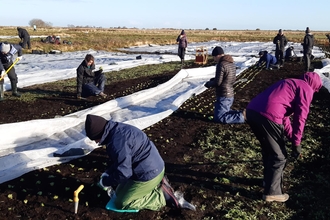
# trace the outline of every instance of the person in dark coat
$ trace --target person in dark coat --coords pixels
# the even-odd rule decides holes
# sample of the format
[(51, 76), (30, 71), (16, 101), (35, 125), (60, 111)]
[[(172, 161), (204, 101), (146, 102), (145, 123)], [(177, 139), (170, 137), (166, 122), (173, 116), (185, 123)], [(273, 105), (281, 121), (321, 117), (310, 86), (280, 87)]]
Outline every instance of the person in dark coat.
[(288, 42), (287, 39), (284, 34), (282, 30), (283, 29), (280, 29), (277, 35), (274, 37), (273, 42), (276, 46), (275, 51), (275, 56), (277, 60), (277, 65), (278, 63), (280, 67), (283, 67), (284, 63), (284, 51), (286, 46)]
[(140, 209), (158, 210), (167, 205), (174, 208), (183, 208), (174, 194), (174, 190), (170, 185), (167, 178), (164, 176), (165, 168), (165, 164), (156, 147), (146, 134), (135, 126), (111, 120), (106, 120), (102, 117), (90, 114), (86, 116), (85, 127), (86, 134), (89, 139), (93, 140), (100, 145), (105, 145), (107, 154), (110, 160), (111, 165), (101, 176), (99, 184), (102, 188), (106, 189), (110, 187), (115, 190), (115, 204), (117, 209), (128, 210), (142, 210)]
[(307, 73), (309, 71), (310, 67), (312, 54), (312, 50), (314, 45), (314, 37), (310, 32), (310, 31), (309, 27), (307, 27), (305, 32), (305, 36), (302, 44), (301, 44), (303, 47), (303, 53), (304, 64), (304, 69)]
[(177, 40), (176, 40), (178, 44), (178, 56), (179, 56), (181, 60), (181, 63), (183, 66), (185, 54), (188, 42), (187, 43), (187, 38), (186, 34), (184, 30), (182, 30), (180, 34), (179, 36), (178, 34)]
[(17, 85), (18, 79), (14, 66), (12, 66), (13, 63), (16, 59), (21, 60), (22, 58), (22, 48), (20, 45), (14, 44), (5, 43), (1, 43), (0, 46), (0, 71), (1, 75), (0, 86), (0, 101), (4, 100), (4, 90), (3, 86), (4, 82), (5, 73), (11, 66), (11, 68), (7, 73), (11, 83), (12, 95), (18, 97), (22, 96), (18, 93), (17, 89)]
[(290, 47), (289, 46), (285, 52), (285, 60), (288, 61), (292, 61), (294, 56), (295, 58), (296, 56), (296, 55), (294, 51), (294, 48), (295, 47), (291, 46)]
[(266, 67), (265, 68), (269, 70), (272, 70), (274, 68), (278, 69), (280, 67), (277, 64), (277, 60), (275, 56), (272, 55), (266, 51), (260, 51), (258, 55), (260, 56), (259, 61), (258, 61), (256, 66), (259, 68), (262, 63), (264, 62), (266, 63)]
[(283, 171), (286, 165), (287, 159), (286, 140), (291, 141), (292, 155), (297, 160), (301, 155), (301, 141), (305, 124), (314, 93), (319, 91), (322, 86), (322, 81), (320, 76), (314, 72), (307, 72), (298, 79), (289, 78), (281, 80), (272, 85), (264, 91), (251, 100), (246, 109), (246, 120), (255, 136), (259, 141), (261, 146), (262, 158), (264, 168), (263, 173), (264, 175), (263, 182), (264, 187), (263, 200), (270, 202), (274, 201), (279, 202), (284, 202), (288, 200), (289, 195), (283, 192)]
[(106, 96), (108, 95), (104, 94), (104, 90), (106, 79), (105, 75), (102, 73), (103, 71), (101, 67), (99, 70), (95, 71), (95, 66), (94, 59), (93, 55), (89, 54), (87, 54), (82, 62), (77, 69), (77, 98), (80, 99), (81, 97), (96, 96), (100, 95), (104, 98), (108, 97)]
[(214, 112), (214, 116), (213, 120), (218, 123), (228, 124), (235, 123), (244, 123), (244, 117), (241, 111), (232, 110), (231, 107), (234, 101), (234, 85), (236, 78), (236, 66), (233, 59), (231, 55), (225, 55), (223, 49), (217, 45), (212, 51), (212, 55), (217, 63), (215, 75), (215, 78), (209, 79), (211, 80), (205, 83), (205, 87), (210, 88), (216, 88), (216, 99)]
[(25, 49), (27, 45), (29, 50), (30, 48), (31, 50), (30, 36), (27, 30), (19, 27), (17, 27), (18, 35), (21, 40), (21, 42), (19, 43), (21, 47)]

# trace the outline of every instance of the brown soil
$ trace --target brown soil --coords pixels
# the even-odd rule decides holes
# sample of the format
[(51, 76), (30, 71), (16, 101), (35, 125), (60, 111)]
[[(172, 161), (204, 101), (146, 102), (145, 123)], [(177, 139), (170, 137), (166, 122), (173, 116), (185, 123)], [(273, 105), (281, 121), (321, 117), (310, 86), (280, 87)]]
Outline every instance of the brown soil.
[[(200, 164), (204, 157), (195, 148), (195, 144), (198, 139), (208, 128), (215, 126), (221, 129), (243, 130), (249, 131), (248, 124), (232, 125), (224, 125), (212, 123), (208, 118), (212, 114), (213, 108), (212, 103), (214, 99), (214, 89), (209, 89), (203, 93), (186, 101), (175, 113), (147, 129), (144, 130), (154, 142), (166, 163), (166, 173), (174, 189), (183, 191), (186, 199), (197, 206), (197, 211), (183, 210), (176, 210), (166, 207), (159, 211), (142, 210), (138, 213), (130, 214), (123, 214), (106, 211), (105, 206), (108, 201), (108, 196), (96, 186), (98, 179), (106, 167), (107, 159), (105, 155), (105, 149), (101, 148), (97, 149), (87, 156), (60, 165), (52, 166), (48, 168), (34, 171), (0, 185), (0, 219), (122, 219), (221, 219), (225, 212), (226, 206), (222, 209), (214, 209), (208, 205), (204, 211), (200, 209), (207, 201), (198, 193), (201, 185), (206, 194), (215, 194), (220, 197), (225, 196), (224, 191), (235, 192), (230, 186), (225, 190), (216, 190), (208, 180), (213, 179), (221, 172), (210, 164)], [(30, 120), (40, 118), (51, 118), (57, 115), (63, 115), (102, 103), (107, 100), (121, 96), (127, 87), (133, 92), (136, 85), (142, 82), (150, 87), (165, 82), (178, 72), (172, 72), (166, 74), (123, 81), (119, 84), (106, 86), (106, 94), (115, 94), (105, 100), (99, 97), (92, 97), (87, 100), (74, 100), (74, 94), (41, 85), (20, 89), (20, 93), (31, 91), (49, 93), (47, 97), (30, 104), (21, 101), (17, 98), (12, 98), (0, 103), (1, 114), (0, 123), (7, 123)], [(238, 79), (256, 77), (250, 82), (237, 85), (233, 109), (243, 109), (253, 97), (277, 80), (290, 77), (296, 77), (302, 73), (302, 64), (298, 62), (287, 62), (284, 68), (277, 70), (257, 70), (252, 68), (240, 75)], [(85, 186), (79, 197), (80, 203), (78, 214), (73, 213), (73, 202), (71, 201), (73, 193), (81, 184)], [(250, 192), (242, 191), (239, 195), (247, 200), (254, 200), (257, 195), (251, 196)], [(245, 180), (240, 181), (253, 185), (259, 185), (258, 180)], [(324, 96), (318, 94), (317, 99), (323, 101)], [(184, 159), (188, 154), (190, 158), (188, 163)], [(190, 63), (186, 68), (197, 67)], [(12, 198), (7, 197), (11, 194)]]

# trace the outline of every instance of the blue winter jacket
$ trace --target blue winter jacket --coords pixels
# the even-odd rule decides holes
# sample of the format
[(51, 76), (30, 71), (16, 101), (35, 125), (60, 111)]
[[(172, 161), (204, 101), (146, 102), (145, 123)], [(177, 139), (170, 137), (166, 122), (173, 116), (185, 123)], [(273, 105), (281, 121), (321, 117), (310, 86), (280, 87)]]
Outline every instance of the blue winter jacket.
[(102, 182), (104, 186), (116, 186), (119, 184), (124, 183), (129, 179), (143, 182), (151, 180), (157, 176), (163, 171), (165, 164), (153, 142), (149, 139), (145, 133), (136, 127), (123, 123), (110, 120), (106, 125), (104, 133), (100, 141), (100, 145), (106, 145), (106, 151), (112, 163), (108, 170), (106, 172), (109, 176), (103, 178)]
[(266, 62), (266, 68), (268, 69), (270, 66), (270, 64), (274, 65), (278, 62), (277, 61), (276, 57), (268, 53), (266, 53), (261, 57), (260, 58), (257, 64), (258, 68), (260, 66), (262, 62)]

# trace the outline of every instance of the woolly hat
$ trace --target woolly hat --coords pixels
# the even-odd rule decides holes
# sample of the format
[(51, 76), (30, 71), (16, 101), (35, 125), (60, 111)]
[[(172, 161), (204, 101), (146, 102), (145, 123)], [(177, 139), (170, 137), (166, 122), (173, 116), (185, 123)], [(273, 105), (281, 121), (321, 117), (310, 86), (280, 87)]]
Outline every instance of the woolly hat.
[(280, 34), (283, 34), (282, 28), (281, 30), (280, 28), (278, 33)]
[(10, 44), (2, 43), (1, 46), (1, 53), (3, 53), (7, 54), (10, 50)]
[(310, 33), (310, 31), (309, 27), (307, 27), (305, 33)]
[(258, 55), (261, 56), (265, 55), (264, 54), (264, 51), (260, 51)]
[(107, 120), (99, 116), (89, 114), (86, 116), (85, 127), (86, 135), (92, 140), (94, 140), (101, 139), (104, 131)]
[(223, 49), (219, 46), (217, 46), (213, 49), (212, 54), (212, 56), (215, 56), (224, 54), (224, 53)]

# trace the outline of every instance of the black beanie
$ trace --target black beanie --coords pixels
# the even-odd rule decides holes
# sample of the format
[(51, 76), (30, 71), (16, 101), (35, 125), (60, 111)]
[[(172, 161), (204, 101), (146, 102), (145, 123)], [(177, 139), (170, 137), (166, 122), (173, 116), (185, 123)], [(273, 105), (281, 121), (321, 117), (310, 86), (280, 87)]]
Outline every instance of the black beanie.
[(224, 54), (224, 53), (223, 49), (219, 46), (217, 46), (213, 49), (212, 54), (212, 56), (215, 56)]
[(309, 27), (307, 27), (305, 33), (310, 33), (310, 31)]
[(94, 140), (101, 139), (104, 131), (107, 120), (99, 116), (89, 114), (86, 116), (85, 127), (86, 135), (92, 140)]

